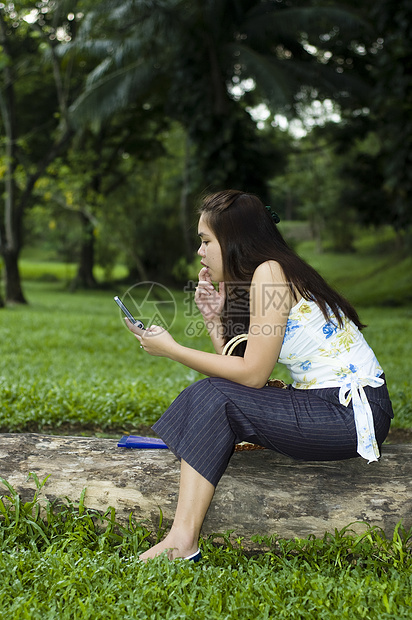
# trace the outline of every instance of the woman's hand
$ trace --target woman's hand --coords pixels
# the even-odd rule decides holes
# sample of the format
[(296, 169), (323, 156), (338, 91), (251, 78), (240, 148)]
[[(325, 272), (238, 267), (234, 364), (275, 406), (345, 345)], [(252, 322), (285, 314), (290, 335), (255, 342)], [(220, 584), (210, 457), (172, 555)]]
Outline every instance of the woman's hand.
[(214, 287), (208, 272), (208, 269), (204, 267), (200, 270), (198, 286), (196, 287), (195, 298), (196, 304), (202, 315), (206, 321), (213, 321), (219, 319), (222, 312), (225, 300), (225, 287), (223, 282), (220, 282), (218, 292)]
[(126, 325), (139, 341), (141, 347), (148, 353), (153, 356), (170, 357), (174, 347), (177, 343), (170, 334), (170, 333), (163, 328), (158, 326), (152, 326), (144, 330), (137, 327), (128, 319), (125, 319)]

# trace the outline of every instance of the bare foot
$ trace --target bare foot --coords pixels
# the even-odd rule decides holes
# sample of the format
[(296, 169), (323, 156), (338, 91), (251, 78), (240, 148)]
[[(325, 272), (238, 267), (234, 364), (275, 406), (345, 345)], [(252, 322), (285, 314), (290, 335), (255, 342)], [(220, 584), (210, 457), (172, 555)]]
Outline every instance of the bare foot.
[(141, 560), (146, 562), (148, 559), (152, 559), (162, 554), (170, 560), (187, 557), (195, 553), (198, 549), (197, 543), (189, 545), (175, 539), (171, 532), (166, 537), (166, 538), (139, 556)]

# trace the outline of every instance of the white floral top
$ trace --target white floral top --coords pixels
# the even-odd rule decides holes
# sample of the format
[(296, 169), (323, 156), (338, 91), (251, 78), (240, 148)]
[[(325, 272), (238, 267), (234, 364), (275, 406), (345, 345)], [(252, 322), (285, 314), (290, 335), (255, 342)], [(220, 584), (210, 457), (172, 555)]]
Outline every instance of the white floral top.
[(278, 361), (287, 366), (293, 380), (293, 388), (302, 389), (340, 387), (339, 398), (341, 404), (347, 406), (352, 399), (357, 435), (357, 452), (369, 462), (379, 460), (379, 451), (375, 436), (372, 412), (363, 387), (367, 385), (377, 387), (385, 383), (380, 376), (383, 372), (373, 352), (354, 323), (344, 316), (344, 324), (341, 329), (333, 313), (327, 322), (316, 302), (302, 299), (291, 309), (287, 323), (284, 339)]

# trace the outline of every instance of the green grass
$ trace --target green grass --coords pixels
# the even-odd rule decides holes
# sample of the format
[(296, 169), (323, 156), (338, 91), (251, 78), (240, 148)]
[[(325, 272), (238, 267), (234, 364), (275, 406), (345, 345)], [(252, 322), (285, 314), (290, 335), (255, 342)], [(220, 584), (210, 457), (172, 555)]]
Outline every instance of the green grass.
[[(153, 423), (182, 389), (199, 378), (199, 374), (169, 360), (145, 355), (139, 348), (137, 342), (124, 326), (112, 298), (115, 291), (80, 292), (71, 294), (62, 290), (58, 284), (29, 282), (25, 288), (30, 305), (9, 307), (0, 311), (0, 431), (27, 431), (109, 433), (131, 432)], [(412, 310), (408, 305), (397, 308), (364, 308), (361, 312), (361, 319), (371, 325), (364, 331), (386, 373), (396, 415), (394, 426), (412, 427), (412, 389), (409, 370), (412, 364), (411, 325)], [(177, 316), (171, 330), (178, 341), (198, 348), (212, 350), (204, 330), (197, 330), (199, 316), (194, 315), (192, 319), (183, 316), (186, 296), (178, 291), (175, 295), (178, 306)], [(275, 370), (275, 376), (288, 381), (288, 372), (280, 365)], [(185, 334), (186, 325), (192, 325), (196, 335)]]
[[(41, 504), (36, 495), (31, 502), (22, 503), (18, 493), (5, 481), (0, 479), (0, 485), (4, 490), (0, 506), (0, 618), (40, 620), (147, 619), (258, 619), (282, 618), (286, 620), (373, 619), (409, 618), (412, 601), (412, 531), (405, 531), (399, 523), (389, 538), (380, 529), (366, 526), (363, 534), (355, 534), (349, 527), (318, 539), (314, 538), (289, 540), (256, 536), (253, 541), (254, 552), (245, 553), (242, 538), (231, 544), (228, 534), (216, 534), (201, 540), (202, 560), (196, 564), (181, 560), (172, 562), (160, 557), (143, 565), (137, 556), (162, 534), (146, 530), (145, 524), (130, 520), (128, 527), (119, 526), (112, 508), (102, 515), (85, 508), (83, 495), (77, 505), (67, 503), (57, 506), (47, 502)], [(33, 475), (38, 491), (43, 485)]]
[(305, 242), (300, 245), (299, 251), (300, 255), (322, 274), (324, 278), (351, 301), (356, 307), (387, 306), (391, 307), (412, 304), (412, 256), (404, 252), (396, 252), (385, 244), (379, 245), (372, 252), (370, 248), (370, 241), (367, 237), (362, 239), (359, 250), (355, 253), (339, 254), (331, 252), (315, 253), (313, 242)]
[[(154, 422), (180, 391), (198, 377), (197, 373), (164, 359), (147, 356), (139, 349), (137, 341), (125, 327), (113, 299), (114, 291), (68, 294), (56, 284), (34, 283), (26, 283), (25, 290), (30, 302), (28, 306), (9, 307), (0, 312), (0, 401), (1, 405), (0, 430), (36, 430), (61, 431), (74, 428), (104, 432), (134, 429)], [(185, 342), (192, 342), (184, 333), (186, 319), (178, 317), (173, 327)], [(200, 347), (210, 347), (204, 334), (196, 343)], [(184, 294), (176, 294), (181, 300)]]
[[(9, 307), (0, 310), (0, 431), (30, 431), (98, 433), (109, 434), (147, 429), (162, 413), (183, 388), (198, 379), (200, 375), (171, 361), (146, 355), (138, 348), (136, 341), (124, 326), (112, 296), (125, 293), (125, 284), (114, 290), (69, 293), (66, 287), (68, 280), (75, 272), (74, 266), (50, 261), (50, 257), (33, 250), (21, 263), (25, 292), (30, 305)], [(368, 324), (365, 334), (385, 371), (395, 410), (394, 427), (412, 428), (412, 390), (410, 369), (412, 365), (412, 258), (393, 249), (393, 234), (389, 228), (376, 231), (361, 231), (356, 242), (358, 252), (350, 254), (315, 253), (313, 243), (305, 240), (305, 230), (297, 250), (357, 306), (362, 321)], [(212, 350), (193, 303), (193, 294), (173, 291), (177, 311), (171, 330), (178, 341), (200, 349)], [(289, 377), (285, 368), (279, 364), (273, 375), (288, 382)], [(116, 277), (123, 278), (126, 270), (121, 265), (115, 270)], [(167, 321), (172, 322), (173, 309), (169, 305), (165, 315)], [(138, 287), (137, 300), (141, 305), (144, 293)], [(153, 313), (146, 303), (141, 310), (149, 315)]]
[(337, 255), (327, 252), (317, 255), (303, 250), (302, 255), (340, 292), (351, 300), (356, 307), (385, 306), (397, 306), (412, 303), (412, 257), (387, 255), (377, 256), (368, 256), (361, 258), (357, 254)]
[[(77, 272), (77, 265), (73, 263), (64, 263), (53, 261), (23, 259), (19, 262), (22, 278), (26, 281), (61, 282), (69, 283), (73, 280)], [(126, 277), (128, 272), (126, 267), (122, 265), (118, 265), (113, 270), (111, 276), (113, 280), (119, 280)], [(94, 270), (94, 275), (98, 283), (104, 281), (104, 270), (97, 265)]]
[(412, 306), (402, 306), (394, 308), (361, 308), (360, 314), (361, 318), (368, 326), (364, 331), (366, 338), (374, 350), (385, 372), (394, 409), (395, 417), (392, 427), (405, 428), (412, 428), (412, 383), (411, 379), (412, 357)]

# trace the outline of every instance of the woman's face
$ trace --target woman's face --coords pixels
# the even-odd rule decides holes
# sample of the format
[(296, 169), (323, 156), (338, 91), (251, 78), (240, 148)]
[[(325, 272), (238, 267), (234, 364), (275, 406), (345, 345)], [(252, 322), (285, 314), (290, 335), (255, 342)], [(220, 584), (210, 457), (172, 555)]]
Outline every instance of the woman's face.
[(201, 263), (203, 267), (207, 268), (207, 273), (212, 281), (219, 282), (223, 281), (223, 264), (221, 248), (217, 238), (208, 226), (203, 215), (200, 216), (198, 227), (198, 233), (201, 239), (201, 244), (198, 251), (198, 255), (202, 258)]

